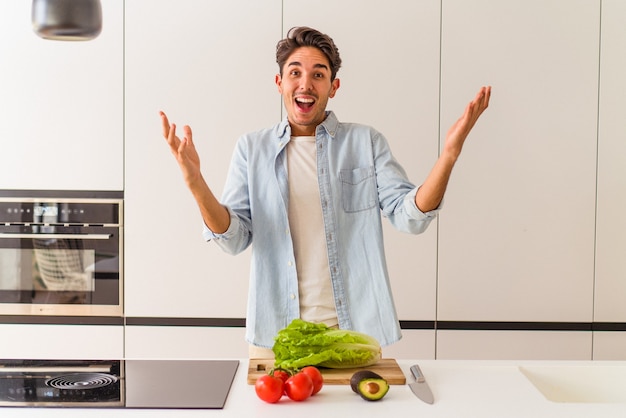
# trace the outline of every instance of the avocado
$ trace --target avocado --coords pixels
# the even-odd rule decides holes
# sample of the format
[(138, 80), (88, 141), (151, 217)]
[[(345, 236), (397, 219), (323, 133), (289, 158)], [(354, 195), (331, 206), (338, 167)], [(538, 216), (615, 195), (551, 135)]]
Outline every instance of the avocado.
[(387, 393), (389, 389), (388, 383), (385, 379), (371, 378), (365, 378), (360, 381), (357, 388), (359, 395), (364, 399), (370, 401), (377, 401), (383, 398)]
[(360, 381), (367, 378), (374, 379), (383, 379), (380, 375), (370, 370), (362, 370), (355, 372), (352, 376), (350, 380), (350, 384), (351, 388), (355, 393), (359, 393), (358, 390), (358, 385)]

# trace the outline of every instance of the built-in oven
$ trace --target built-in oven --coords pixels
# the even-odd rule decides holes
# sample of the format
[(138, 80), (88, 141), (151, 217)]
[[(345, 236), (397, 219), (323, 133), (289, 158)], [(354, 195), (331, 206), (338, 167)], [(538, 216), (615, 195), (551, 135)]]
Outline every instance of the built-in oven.
[(121, 193), (68, 193), (34, 197), (16, 193), (0, 193), (0, 315), (108, 316), (123, 317), (123, 199)]

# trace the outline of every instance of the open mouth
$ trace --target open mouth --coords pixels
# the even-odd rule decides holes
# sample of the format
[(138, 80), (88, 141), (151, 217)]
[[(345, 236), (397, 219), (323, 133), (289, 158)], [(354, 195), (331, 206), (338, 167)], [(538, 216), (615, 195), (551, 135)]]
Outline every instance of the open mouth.
[(295, 103), (299, 110), (303, 112), (308, 112), (312, 108), (315, 103), (315, 99), (311, 97), (296, 97), (295, 99)]

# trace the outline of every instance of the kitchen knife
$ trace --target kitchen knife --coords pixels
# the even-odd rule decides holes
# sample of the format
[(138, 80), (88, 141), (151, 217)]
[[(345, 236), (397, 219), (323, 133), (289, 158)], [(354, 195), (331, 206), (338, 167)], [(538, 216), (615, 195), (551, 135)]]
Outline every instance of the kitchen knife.
[(409, 384), (409, 386), (415, 395), (420, 399), (425, 402), (429, 404), (434, 404), (434, 398), (432, 393), (425, 378), (418, 365), (417, 364), (410, 367), (410, 370), (415, 380), (415, 382)]

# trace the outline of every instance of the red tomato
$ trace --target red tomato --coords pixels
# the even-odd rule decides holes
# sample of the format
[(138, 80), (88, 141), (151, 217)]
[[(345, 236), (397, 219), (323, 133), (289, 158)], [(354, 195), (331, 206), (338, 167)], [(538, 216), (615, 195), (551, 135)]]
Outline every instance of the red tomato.
[(278, 377), (279, 378), (284, 382), (286, 382), (289, 377), (291, 376), (290, 373), (284, 370), (280, 369), (274, 369), (272, 373), (274, 377)]
[(322, 389), (323, 385), (323, 377), (321, 372), (316, 367), (312, 366), (307, 366), (300, 370), (301, 372), (307, 374), (311, 378), (313, 385), (313, 390), (312, 395), (314, 395)]
[(302, 401), (310, 397), (313, 391), (313, 383), (311, 379), (306, 373), (299, 372), (288, 378), (285, 384), (285, 392), (287, 396), (291, 399), (295, 401)]
[(284, 382), (280, 378), (276, 377), (275, 377), (268, 374), (260, 376), (256, 381), (255, 384), (255, 390), (258, 397), (264, 401), (270, 403), (275, 403), (279, 401), (283, 395), (284, 391)]

